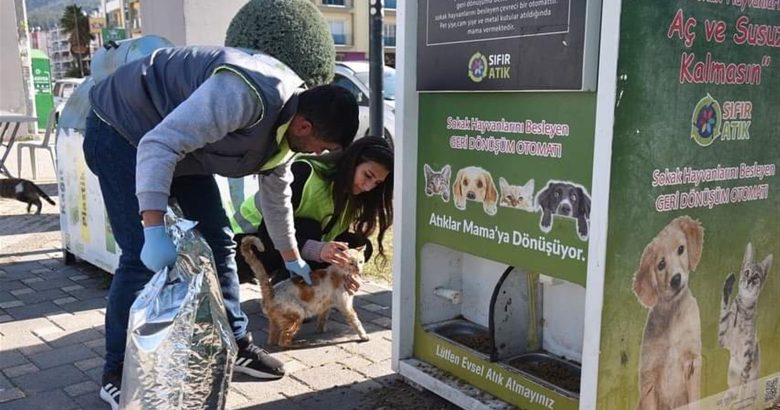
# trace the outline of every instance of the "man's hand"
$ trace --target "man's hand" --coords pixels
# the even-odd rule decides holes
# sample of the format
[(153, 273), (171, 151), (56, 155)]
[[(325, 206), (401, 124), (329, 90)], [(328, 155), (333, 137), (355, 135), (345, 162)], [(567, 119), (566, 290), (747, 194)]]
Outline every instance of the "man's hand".
[(311, 274), (311, 269), (307, 263), (302, 259), (297, 259), (292, 261), (285, 261), (285, 266), (288, 271), (292, 274), (299, 276), (301, 276), (308, 285), (312, 285)]
[(164, 225), (157, 225), (144, 228), (144, 243), (141, 251), (140, 258), (144, 265), (153, 272), (157, 272), (166, 266), (170, 267), (175, 263), (177, 255), (176, 249), (171, 239), (166, 233)]
[(320, 257), (322, 261), (339, 266), (344, 266), (348, 261), (348, 243), (332, 241), (324, 244), (320, 252)]
[(151, 227), (160, 225), (164, 225), (164, 217), (165, 213), (163, 211), (155, 210), (148, 210), (141, 213), (144, 227)]

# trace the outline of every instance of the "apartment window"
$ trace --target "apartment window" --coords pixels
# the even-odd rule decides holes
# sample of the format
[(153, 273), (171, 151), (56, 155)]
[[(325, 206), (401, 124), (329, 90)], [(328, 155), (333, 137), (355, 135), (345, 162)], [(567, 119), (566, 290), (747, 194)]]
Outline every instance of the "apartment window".
[(324, 5), (337, 6), (346, 6), (346, 0), (322, 0), (322, 4)]
[(391, 9), (396, 9), (397, 7), (397, 1), (395, 0), (384, 0), (384, 8)]
[(344, 21), (330, 21), (329, 24), (331, 33), (335, 44), (338, 45), (348, 45), (346, 30)]
[(388, 47), (396, 47), (396, 24), (385, 24), (383, 28), (384, 45)]

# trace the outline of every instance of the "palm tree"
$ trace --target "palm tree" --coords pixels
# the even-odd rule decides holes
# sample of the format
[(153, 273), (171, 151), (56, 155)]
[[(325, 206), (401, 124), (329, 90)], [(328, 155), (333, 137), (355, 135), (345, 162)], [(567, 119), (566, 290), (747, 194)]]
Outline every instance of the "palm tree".
[(91, 40), (94, 40), (94, 36), (90, 31), (89, 18), (83, 12), (80, 6), (74, 5), (67, 6), (60, 20), (60, 25), (69, 35), (72, 55), (76, 57), (79, 73), (83, 78), (85, 70), (88, 75), (88, 68), (86, 71), (83, 63), (85, 56), (89, 56), (90, 50), (89, 45)]

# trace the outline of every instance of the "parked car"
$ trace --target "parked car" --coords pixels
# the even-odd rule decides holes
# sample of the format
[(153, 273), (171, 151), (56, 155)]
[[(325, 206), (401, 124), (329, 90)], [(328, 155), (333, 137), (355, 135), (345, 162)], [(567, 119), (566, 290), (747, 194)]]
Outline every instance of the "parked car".
[(67, 101), (67, 100), (73, 92), (85, 79), (83, 78), (62, 78), (64, 79), (55, 80), (54, 85), (52, 89), (53, 98), (55, 107), (59, 106)]
[[(356, 138), (368, 135), (369, 129), (369, 70), (370, 64), (366, 61), (343, 61), (336, 63), (333, 84), (340, 86), (352, 92), (357, 100), (359, 108), (359, 126)], [(395, 135), (395, 71), (392, 67), (384, 66), (383, 92), (384, 102), (384, 136), (392, 141)]]

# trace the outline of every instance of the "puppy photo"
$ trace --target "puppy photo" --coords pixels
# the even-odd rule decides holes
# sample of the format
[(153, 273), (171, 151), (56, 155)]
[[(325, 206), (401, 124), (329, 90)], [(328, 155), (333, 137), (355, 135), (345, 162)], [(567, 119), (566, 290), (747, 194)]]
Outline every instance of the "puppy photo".
[(640, 410), (673, 409), (700, 401), (701, 345), (700, 317), (698, 304), (689, 287), (690, 274), (697, 269), (702, 254), (704, 230), (699, 222), (686, 215), (673, 220), (657, 234), (653, 240), (645, 247), (633, 279), (633, 291), (641, 304), (649, 309), (640, 353), (639, 372), (639, 400), (635, 408)]
[(467, 201), (482, 202), (484, 211), (489, 215), (495, 215), (497, 210), (498, 193), (491, 174), (482, 168), (474, 166), (469, 166), (458, 171), (453, 187), (453, 196), (455, 207), (461, 210), (465, 210)]
[(546, 187), (537, 194), (536, 199), (537, 206), (542, 212), (542, 216), (540, 220), (540, 228), (544, 233), (549, 233), (552, 228), (553, 220), (553, 215), (575, 219), (577, 223), (577, 234), (581, 240), (587, 240), (589, 232), (589, 216), (591, 205), (591, 200), (587, 192), (584, 187), (572, 183), (555, 181), (550, 180)]

